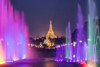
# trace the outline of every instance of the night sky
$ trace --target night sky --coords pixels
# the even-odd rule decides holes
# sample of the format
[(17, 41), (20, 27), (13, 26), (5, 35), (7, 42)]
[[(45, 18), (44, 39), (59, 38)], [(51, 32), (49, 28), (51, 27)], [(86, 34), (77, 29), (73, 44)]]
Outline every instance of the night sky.
[[(25, 15), (26, 23), (28, 25), (29, 29), (29, 35), (33, 37), (36, 36), (36, 37), (40, 37), (45, 36), (48, 30), (49, 26), (50, 18), (52, 21), (53, 25), (53, 29), (56, 35), (59, 36), (65, 36), (66, 32), (66, 27), (69, 20), (71, 23), (71, 31), (73, 32), (76, 27), (77, 21), (77, 4), (79, 3), (81, 6), (83, 14), (84, 20), (87, 21), (88, 5), (88, 0), (11, 0), (11, 2), (14, 7), (15, 8), (19, 11), (22, 12), (20, 11), (24, 11)], [(98, 16), (100, 17), (100, 0), (94, 0), (96, 1), (97, 11)]]

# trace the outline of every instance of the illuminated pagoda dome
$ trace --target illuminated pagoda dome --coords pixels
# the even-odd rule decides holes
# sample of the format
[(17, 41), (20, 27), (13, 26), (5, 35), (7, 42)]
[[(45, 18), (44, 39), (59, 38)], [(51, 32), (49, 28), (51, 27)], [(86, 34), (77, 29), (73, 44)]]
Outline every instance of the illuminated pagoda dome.
[(45, 39), (43, 44), (45, 44), (49, 47), (53, 47), (54, 45), (54, 43), (50, 41), (50, 40), (47, 36), (46, 39)]
[(54, 33), (54, 32), (52, 28), (52, 21), (50, 19), (50, 24), (48, 32), (46, 36), (46, 38), (52, 38), (50, 39), (57, 38), (57, 37)]

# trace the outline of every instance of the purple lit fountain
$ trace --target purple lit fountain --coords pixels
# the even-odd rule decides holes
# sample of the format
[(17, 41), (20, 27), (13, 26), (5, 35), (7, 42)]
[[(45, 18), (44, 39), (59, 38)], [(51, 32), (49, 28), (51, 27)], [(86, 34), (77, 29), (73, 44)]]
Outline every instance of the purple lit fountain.
[(58, 44), (56, 48), (56, 56), (55, 61), (59, 61), (60, 62), (64, 61), (65, 57), (65, 44)]
[(24, 14), (22, 11), (21, 16), (18, 11), (15, 10), (14, 12), (13, 7), (10, 3), (10, 0), (0, 0), (0, 63), (11, 62), (18, 60), (25, 59), (26, 57), (26, 53), (27, 53), (26, 51), (27, 47), (26, 49), (28, 42), (28, 36), (27, 31), (28, 33), (27, 26), (25, 24), (24, 18)]
[(68, 25), (66, 31), (66, 45), (64, 46), (59, 46), (61, 47), (57, 48), (56, 55), (56, 59), (57, 61), (62, 60), (68, 62), (78, 62), (87, 61), (87, 49), (88, 51), (87, 47), (88, 47), (87, 43), (85, 39), (84, 28), (84, 21), (81, 9), (80, 5), (78, 3), (78, 11), (77, 15), (78, 13), (77, 18), (77, 23), (78, 21), (77, 26), (77, 36), (76, 40), (77, 38), (76, 42), (73, 42), (72, 44), (71, 39), (71, 33), (70, 26), (70, 22), (68, 22)]
[(87, 45), (85, 41), (84, 28), (84, 22), (82, 13), (80, 5), (78, 3), (78, 18), (77, 31), (77, 43), (76, 47), (77, 45), (76, 56), (77, 61), (83, 61), (87, 60), (86, 56), (87, 58), (86, 54), (87, 55), (85, 51), (86, 49), (87, 51)]

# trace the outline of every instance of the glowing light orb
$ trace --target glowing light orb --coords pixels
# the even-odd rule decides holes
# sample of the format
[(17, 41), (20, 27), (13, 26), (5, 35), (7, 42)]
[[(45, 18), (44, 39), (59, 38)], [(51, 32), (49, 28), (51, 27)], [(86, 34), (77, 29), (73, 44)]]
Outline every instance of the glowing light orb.
[(78, 41), (81, 43), (82, 43), (82, 40)]
[(73, 55), (73, 59), (74, 58), (77, 56)]

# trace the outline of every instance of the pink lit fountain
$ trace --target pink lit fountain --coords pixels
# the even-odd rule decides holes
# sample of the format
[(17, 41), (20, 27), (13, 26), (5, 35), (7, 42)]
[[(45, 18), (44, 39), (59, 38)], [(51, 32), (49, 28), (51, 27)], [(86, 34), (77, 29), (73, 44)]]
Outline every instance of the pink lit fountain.
[(0, 0), (0, 63), (11, 62), (18, 60), (25, 59), (26, 57), (27, 52), (26, 52), (28, 41), (28, 35), (27, 31), (28, 33), (27, 26), (25, 24), (24, 18), (24, 14), (22, 11), (21, 16), (18, 11), (15, 10), (14, 12), (13, 7), (10, 3), (10, 0)]

